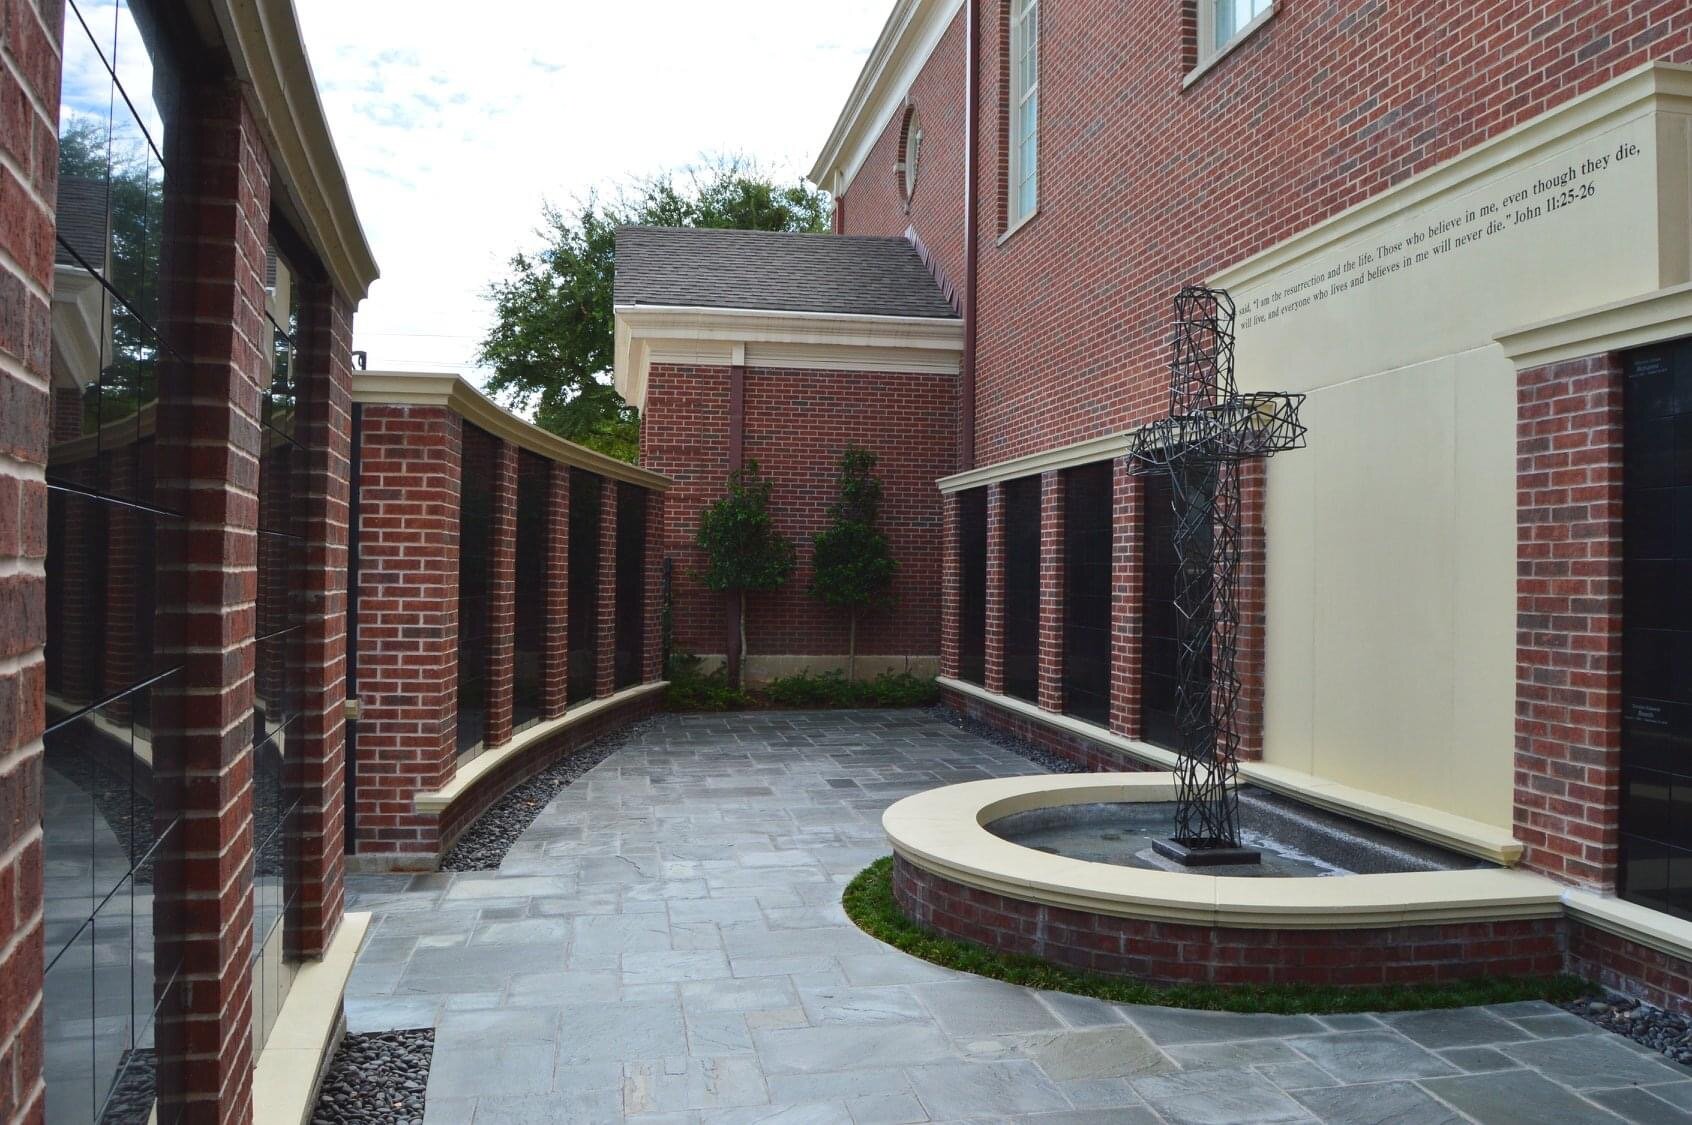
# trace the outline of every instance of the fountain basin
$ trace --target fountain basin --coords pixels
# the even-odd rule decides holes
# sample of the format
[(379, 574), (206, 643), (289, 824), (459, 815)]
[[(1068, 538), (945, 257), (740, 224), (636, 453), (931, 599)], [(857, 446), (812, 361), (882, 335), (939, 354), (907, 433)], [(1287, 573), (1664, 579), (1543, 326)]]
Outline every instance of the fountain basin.
[(1098, 807), (1173, 802), (1174, 778), (1166, 773), (1097, 773), (992, 779), (936, 789), (900, 801), (887, 810), (882, 821), (895, 853), (894, 895), (908, 917), (935, 930), (1010, 953), (1029, 954), (1078, 968), (1168, 982), (1375, 984), (1510, 975), (1549, 975), (1562, 971), (1561, 887), (1544, 877), (1502, 867), (1471, 864), (1353, 873), (1343, 865), (1312, 877), (1203, 874), (1054, 854), (1005, 839), (991, 828), (1073, 811), (1096, 817)]

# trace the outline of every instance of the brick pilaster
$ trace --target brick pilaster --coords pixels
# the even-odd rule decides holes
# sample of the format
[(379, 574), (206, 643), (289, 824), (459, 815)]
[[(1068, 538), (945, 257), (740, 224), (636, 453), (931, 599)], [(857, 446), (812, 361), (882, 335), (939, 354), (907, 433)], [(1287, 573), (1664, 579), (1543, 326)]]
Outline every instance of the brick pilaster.
[(1602, 889), (1615, 887), (1619, 839), (1623, 521), (1623, 368), (1617, 356), (1604, 355), (1518, 372), (1517, 473), (1518, 521), (1517, 658), (1514, 834), (1525, 846), (1524, 864), (1553, 876)]
[(460, 418), (442, 406), (367, 405), (363, 407), (360, 450), (359, 684), (361, 708), (358, 744), (357, 799), (360, 854), (419, 855), (432, 867), (438, 844), (436, 818), (415, 814), (413, 794), (443, 786), (453, 775), (456, 753), (458, 541), (462, 428)]
[(987, 500), (987, 550), (985, 616), (985, 687), (988, 691), (1002, 694), (1005, 690), (1004, 661), (1004, 487), (1001, 482), (988, 485)]
[(547, 523), (546, 610), (548, 625), (544, 640), (542, 717), (549, 719), (561, 716), (567, 707), (569, 630), (568, 598), (569, 556), (570, 466), (553, 461), (548, 468)]
[(615, 653), (617, 558), (617, 482), (606, 478), (602, 483), (600, 519), (600, 567), (597, 610), (598, 640), (596, 655), (595, 698), (602, 698), (615, 693)]
[(508, 742), (512, 734), (514, 699), (516, 548), (516, 525), (518, 448), (509, 442), (499, 441), (496, 446), (490, 502), (488, 561), (487, 621), (486, 720), (484, 746), (492, 748)]
[(1110, 731), (1125, 737), (1138, 739), (1142, 732), (1141, 703), (1143, 567), (1143, 514), (1144, 490), (1142, 481), (1129, 471), (1129, 461), (1124, 457), (1113, 464), (1114, 539), (1112, 573), (1112, 654)]
[[(42, 478), (60, 398), (50, 399), (50, 301), (57, 174), (57, 128), (62, 10), (57, 1), (20, 0), (0, 23), (0, 103), (8, 107), (0, 133), (0, 201), (0, 247), (0, 355), (0, 752), (0, 998), (0, 1121), (40, 1121), (44, 1115), (42, 990), (45, 956), (43, 929), (42, 772), (45, 688), (47, 492)], [(70, 402), (69, 437), (80, 431), (80, 400)]]
[(1235, 670), (1240, 686), (1236, 706), (1236, 729), (1240, 737), (1240, 760), (1258, 761), (1263, 754), (1266, 659), (1265, 642), (1266, 608), (1266, 497), (1267, 461), (1260, 458), (1242, 462), (1237, 468), (1240, 493), (1239, 524), (1239, 553), (1235, 574), (1235, 602), (1238, 615)]
[(1047, 711), (1062, 712), (1064, 704), (1065, 523), (1065, 484), (1062, 472), (1052, 471), (1041, 475), (1041, 528), (1038, 690), (1039, 705)]
[(662, 582), (664, 555), (664, 493), (649, 489), (646, 504), (644, 629), (642, 682), (654, 682), (664, 677), (663, 628), (664, 612)]
[(179, 1110), (191, 1122), (250, 1121), (253, 1054), (251, 970), (253, 906), (252, 735), (261, 386), (267, 381), (264, 277), (270, 204), (269, 162), (258, 126), (237, 84), (207, 84), (193, 88), (185, 99), (174, 173), (194, 186), (166, 205), (165, 291), (192, 292), (192, 302), (170, 312), (188, 364), (161, 368), (157, 463), (159, 495), (166, 508), (185, 513), (180, 527), (161, 536), (159, 636), (184, 669), (171, 690), (158, 692), (154, 737), (155, 803), (180, 817), (175, 853), (155, 868), (155, 922), (160, 964), (179, 963), (180, 1003), (164, 1005), (158, 1028), (160, 1118)]
[(307, 461), (302, 474), (304, 492), (297, 499), (306, 549), (303, 568), (296, 585), (303, 612), (296, 666), (300, 679), (300, 733), (289, 754), (292, 783), (299, 797), (297, 836), (297, 909), (288, 915), (297, 928), (288, 933), (289, 948), (296, 956), (319, 956), (327, 949), (344, 912), (346, 678), (347, 674), (347, 588), (351, 471), (351, 359), (352, 303), (324, 282), (302, 283), (295, 369), (299, 388), (299, 424)]
[(955, 678), (959, 675), (961, 554), (960, 543), (959, 493), (944, 493), (942, 500), (942, 567), (940, 657), (940, 675)]

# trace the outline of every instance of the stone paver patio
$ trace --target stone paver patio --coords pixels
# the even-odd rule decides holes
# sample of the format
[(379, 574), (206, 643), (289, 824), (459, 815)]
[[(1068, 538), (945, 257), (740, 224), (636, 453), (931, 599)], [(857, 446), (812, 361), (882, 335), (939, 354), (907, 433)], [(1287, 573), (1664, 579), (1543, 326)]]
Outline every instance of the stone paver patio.
[(888, 1123), (977, 1120), (1063, 1123), (1380, 1122), (1616, 1123), (1692, 1120), (1692, 1073), (1544, 1003), (1386, 1016), (1243, 1016), (1127, 1006), (1034, 991), (947, 971), (886, 948), (849, 924), (837, 900), (845, 881), (886, 850), (879, 815), (896, 798), (940, 784), (1034, 771), (1030, 762), (918, 712), (663, 717), (554, 800), (494, 873), (352, 878), (352, 906), (377, 915), (346, 999), (350, 1031), (435, 1026), (436, 1048), (428, 1085), (428, 1122), (449, 1125), (619, 1121)]

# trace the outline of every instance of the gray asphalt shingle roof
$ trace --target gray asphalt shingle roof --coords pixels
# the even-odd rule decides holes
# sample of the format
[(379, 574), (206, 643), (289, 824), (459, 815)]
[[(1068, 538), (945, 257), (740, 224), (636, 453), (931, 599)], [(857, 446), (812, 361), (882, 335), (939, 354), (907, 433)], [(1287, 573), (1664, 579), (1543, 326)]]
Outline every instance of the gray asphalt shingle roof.
[(904, 238), (824, 235), (757, 231), (626, 226), (617, 231), (615, 299), (617, 306), (634, 305), (760, 309), (867, 315), (950, 318), (957, 315), (912, 244)]

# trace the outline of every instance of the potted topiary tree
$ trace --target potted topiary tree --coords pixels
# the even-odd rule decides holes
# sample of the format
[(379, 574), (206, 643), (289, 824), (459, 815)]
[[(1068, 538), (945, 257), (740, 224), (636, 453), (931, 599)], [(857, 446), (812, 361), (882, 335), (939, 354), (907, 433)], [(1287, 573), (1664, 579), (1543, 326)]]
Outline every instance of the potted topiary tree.
[(752, 459), (729, 475), (726, 495), (704, 510), (695, 539), (706, 555), (706, 568), (699, 577), (710, 590), (738, 595), (737, 652), (731, 654), (732, 686), (740, 688), (739, 666), (746, 650), (746, 593), (777, 589), (792, 573), (795, 563), (794, 546), (775, 526), (768, 509), (772, 483), (760, 476), (758, 461)]
[(892, 604), (890, 589), (897, 566), (887, 538), (877, 526), (883, 493), (882, 482), (872, 473), (877, 461), (875, 453), (855, 445), (848, 445), (840, 460), (839, 495), (830, 508), (831, 524), (813, 538), (813, 574), (808, 591), (830, 608), (846, 612), (849, 621), (848, 682), (855, 680), (856, 633), (862, 614)]

